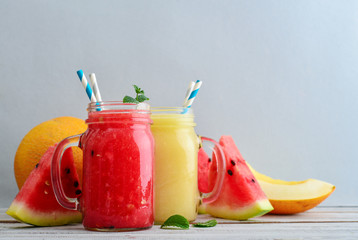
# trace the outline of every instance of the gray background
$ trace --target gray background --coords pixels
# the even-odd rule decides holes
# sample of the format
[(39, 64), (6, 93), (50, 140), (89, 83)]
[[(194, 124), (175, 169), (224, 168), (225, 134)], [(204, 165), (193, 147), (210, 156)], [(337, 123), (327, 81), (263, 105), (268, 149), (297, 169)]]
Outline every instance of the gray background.
[(194, 104), (198, 133), (218, 139), (221, 135), (228, 134), (233, 136), (246, 160), (259, 171), (273, 177), (288, 180), (302, 180), (308, 178), (316, 178), (335, 184), (338, 189), (323, 203), (327, 205), (357, 205), (358, 195), (357, 127), (358, 47), (358, 1), (179, 1), (22, 1), (0, 0), (0, 99), (1, 103), (0, 120), (0, 207), (8, 207), (18, 191), (13, 174), (13, 160), (18, 145), (25, 134), (35, 125), (55, 117), (68, 115), (85, 119), (88, 100), (76, 75), (76, 70), (82, 68), (86, 74), (95, 71), (104, 100), (121, 100), (125, 94), (132, 93), (132, 84), (137, 84), (145, 90), (152, 105), (181, 106), (188, 82), (200, 78), (204, 83)]

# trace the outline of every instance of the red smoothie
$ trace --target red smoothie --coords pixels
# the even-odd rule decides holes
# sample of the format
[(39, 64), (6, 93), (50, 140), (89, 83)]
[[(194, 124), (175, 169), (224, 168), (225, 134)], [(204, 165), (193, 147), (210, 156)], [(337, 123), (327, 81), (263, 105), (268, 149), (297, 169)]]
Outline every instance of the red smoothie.
[(88, 229), (111, 231), (138, 229), (151, 227), (153, 223), (153, 151), (154, 143), (150, 128), (151, 122), (149, 112), (145, 113), (140, 110), (132, 110), (114, 110), (90, 111), (87, 119), (88, 129), (82, 136), (80, 142), (80, 146), (83, 150), (83, 186), (82, 195), (80, 199), (80, 207), (83, 214), (83, 226)]

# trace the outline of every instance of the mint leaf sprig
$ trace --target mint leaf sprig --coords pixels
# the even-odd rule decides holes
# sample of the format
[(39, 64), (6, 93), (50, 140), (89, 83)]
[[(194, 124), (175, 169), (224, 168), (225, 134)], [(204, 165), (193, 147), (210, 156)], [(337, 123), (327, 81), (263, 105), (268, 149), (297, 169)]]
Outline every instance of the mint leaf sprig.
[(127, 95), (123, 98), (123, 103), (135, 103), (137, 104), (143, 102), (147, 100), (149, 100), (149, 98), (144, 95), (144, 90), (143, 90), (136, 85), (133, 85), (134, 88), (136, 93), (136, 97), (134, 98)]
[[(170, 217), (161, 225), (161, 229), (183, 229), (181, 230), (189, 229), (189, 225), (190, 227), (188, 220), (184, 217), (180, 215), (177, 214)], [(206, 222), (198, 222), (191, 225), (194, 227), (202, 228), (213, 227), (217, 225), (217, 221), (214, 219), (213, 219)]]

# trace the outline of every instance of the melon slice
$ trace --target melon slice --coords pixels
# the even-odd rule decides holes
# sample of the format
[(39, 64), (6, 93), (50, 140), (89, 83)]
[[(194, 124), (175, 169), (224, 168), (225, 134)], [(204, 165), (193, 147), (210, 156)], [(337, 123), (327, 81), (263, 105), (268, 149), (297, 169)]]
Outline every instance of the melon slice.
[[(50, 147), (42, 157), (40, 161), (32, 171), (12, 203), (6, 213), (19, 221), (37, 226), (53, 226), (81, 222), (82, 220), (82, 216), (80, 212), (63, 208), (56, 200), (52, 187), (50, 172), (50, 167), (52, 158), (56, 145)], [(65, 151), (62, 159), (61, 170), (61, 177), (64, 190), (68, 197), (76, 197), (81, 193), (79, 179), (74, 164), (73, 156), (71, 148), (70, 148)]]
[[(242, 156), (235, 144), (231, 136), (222, 136), (219, 142), (223, 149), (226, 161), (226, 173), (224, 183), (220, 194), (217, 200), (208, 204), (203, 202), (201, 209), (201, 213), (203, 210), (211, 215), (217, 217), (236, 220), (247, 220), (247, 219), (263, 215), (273, 210), (273, 208)], [(209, 177), (209, 188), (211, 187), (216, 177), (216, 160), (211, 162)]]
[(335, 186), (329, 183), (315, 179), (307, 179), (303, 181), (286, 181), (278, 179), (274, 179), (258, 172), (249, 165), (250, 169), (258, 181), (261, 187), (269, 199), (270, 203), (274, 206), (274, 210), (269, 213), (272, 214), (293, 214), (303, 212), (313, 208), (320, 204), (323, 201), (335, 190)]

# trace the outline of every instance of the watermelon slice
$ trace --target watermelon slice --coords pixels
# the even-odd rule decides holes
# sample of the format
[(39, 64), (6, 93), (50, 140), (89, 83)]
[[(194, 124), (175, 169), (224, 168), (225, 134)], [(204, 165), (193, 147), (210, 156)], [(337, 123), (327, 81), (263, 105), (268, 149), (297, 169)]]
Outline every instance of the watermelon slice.
[[(50, 172), (50, 167), (53, 153), (57, 144), (48, 149), (27, 179), (25, 183), (10, 206), (6, 213), (19, 221), (37, 226), (53, 226), (81, 222), (82, 220), (82, 216), (80, 212), (63, 208), (56, 200), (52, 187)], [(65, 193), (69, 197), (76, 197), (81, 193), (78, 176), (74, 166), (72, 150), (70, 148), (65, 151), (62, 159), (61, 170), (61, 178)]]
[[(222, 136), (219, 142), (223, 149), (226, 160), (226, 173), (224, 183), (220, 194), (217, 200), (211, 203), (202, 203), (201, 212), (205, 211), (213, 216), (223, 218), (237, 220), (247, 220), (247, 219), (263, 215), (274, 209), (262, 190), (254, 176), (250, 170), (234, 142), (231, 136)], [(209, 179), (200, 180), (200, 177), (205, 175), (199, 176), (199, 186), (205, 186), (205, 181), (209, 181), (207, 190), (211, 188), (216, 178), (216, 161), (213, 160), (210, 165)], [(207, 158), (203, 154), (198, 157), (201, 158)], [(199, 163), (204, 160), (200, 159)]]
[(200, 192), (205, 193), (211, 192), (214, 186), (212, 184), (209, 188), (209, 172), (212, 160), (212, 159), (208, 157), (207, 153), (205, 152), (203, 148), (200, 148), (198, 152), (198, 187)]

